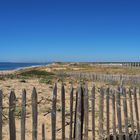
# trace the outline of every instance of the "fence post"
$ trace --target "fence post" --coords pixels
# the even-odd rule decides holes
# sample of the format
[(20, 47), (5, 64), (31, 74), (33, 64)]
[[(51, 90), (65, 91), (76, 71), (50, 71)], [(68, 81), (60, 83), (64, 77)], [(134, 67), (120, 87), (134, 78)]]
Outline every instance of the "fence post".
[(91, 103), (92, 101), (92, 140), (95, 140), (95, 85), (93, 85), (92, 89), (91, 93), (92, 91), (91, 95), (92, 93), (91, 97), (92, 95)]
[(69, 139), (72, 140), (72, 136), (73, 124), (73, 86), (71, 84), (70, 91), (70, 128)]
[(74, 118), (75, 116), (74, 121), (74, 126), (73, 139), (75, 139), (76, 135), (76, 126), (77, 122), (76, 124), (77, 112), (77, 108), (78, 96), (78, 91), (76, 91), (76, 95), (75, 106), (75, 113)]
[(136, 117), (136, 124), (138, 137), (138, 140), (140, 139), (140, 127), (139, 124), (140, 126), (139, 121), (139, 116), (138, 109), (137, 96), (137, 90), (135, 86), (134, 91), (134, 104)]
[(82, 109), (83, 101), (83, 95), (82, 91), (83, 93), (81, 85), (79, 85), (78, 90), (78, 97), (77, 108), (77, 112), (75, 113), (77, 113), (76, 117), (77, 115), (76, 122), (76, 140), (82, 140), (82, 133), (83, 119)]
[(99, 105), (99, 139), (102, 140), (104, 138), (103, 125), (104, 120), (103, 116), (104, 106), (104, 89), (105, 88), (101, 87), (100, 92)]
[(43, 122), (42, 127), (42, 140), (43, 140), (47, 139), (45, 137), (45, 124)]
[(11, 91), (9, 99), (9, 128), (10, 136), (10, 140), (16, 140), (16, 132), (15, 117), (15, 113), (16, 101), (16, 97), (14, 91)]
[(89, 109), (88, 96), (88, 86), (86, 82), (84, 93), (84, 110), (85, 114), (84, 112), (85, 120), (85, 135), (84, 139), (87, 140), (88, 140), (88, 125), (89, 117), (88, 113)]
[(112, 91), (112, 117), (113, 131), (113, 139), (116, 140), (116, 112), (115, 101), (116, 103), (115, 98), (115, 91)]
[[(139, 88), (139, 103), (140, 101), (140, 86)], [(140, 63), (139, 62), (139, 64), (140, 64)]]
[(56, 109), (57, 95), (57, 86), (56, 82), (53, 89), (53, 93), (52, 104), (52, 111), (51, 115), (52, 129), (52, 140), (56, 140)]
[(3, 103), (2, 101), (3, 97), (2, 99), (3, 93), (2, 95), (2, 90), (0, 90), (0, 140), (2, 140), (2, 115), (3, 111), (2, 113), (3, 107), (2, 108)]
[(35, 88), (33, 88), (32, 97), (32, 140), (37, 140), (37, 132), (38, 118), (38, 110), (37, 105), (38, 107), (37, 98), (37, 93)]
[(26, 92), (27, 91), (23, 90), (22, 95), (22, 104), (21, 117), (21, 140), (25, 140), (25, 131), (26, 117)]
[(62, 117), (62, 140), (65, 140), (65, 90), (64, 85), (62, 82), (61, 93), (61, 102), (62, 114), (61, 119)]
[(125, 128), (125, 136), (126, 140), (129, 140), (129, 136), (128, 123), (128, 114), (127, 109), (128, 111), (127, 106), (126, 94), (126, 90), (127, 89), (123, 88), (123, 108), (124, 114)]
[(119, 136), (119, 140), (123, 140), (122, 128), (122, 124), (121, 113), (121, 106), (120, 97), (121, 91), (120, 93), (121, 90), (119, 86), (117, 93), (116, 94), (116, 101), (117, 115), (118, 124)]
[(109, 107), (110, 95), (109, 94), (110, 90), (111, 89), (107, 88), (106, 93), (106, 110), (107, 120), (106, 118), (107, 125), (106, 130), (107, 128), (107, 140), (110, 140), (110, 112)]
[(133, 110), (132, 97), (132, 92), (130, 88), (129, 90), (129, 101), (130, 115), (130, 119), (132, 132), (132, 139), (135, 140), (134, 131), (134, 123), (133, 114)]

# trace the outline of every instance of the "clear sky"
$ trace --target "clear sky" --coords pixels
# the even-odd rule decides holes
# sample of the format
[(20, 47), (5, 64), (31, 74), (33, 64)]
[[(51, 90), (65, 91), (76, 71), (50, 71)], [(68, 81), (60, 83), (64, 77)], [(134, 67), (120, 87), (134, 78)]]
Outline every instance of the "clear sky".
[(140, 61), (140, 0), (62, 0), (0, 0), (0, 61), (14, 61), (39, 62), (54, 61)]

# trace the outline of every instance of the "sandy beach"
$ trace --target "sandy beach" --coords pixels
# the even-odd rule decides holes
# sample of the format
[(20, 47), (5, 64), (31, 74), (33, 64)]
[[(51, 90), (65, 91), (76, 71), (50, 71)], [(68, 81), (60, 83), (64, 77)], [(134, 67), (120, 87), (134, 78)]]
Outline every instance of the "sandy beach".
[[(56, 77), (56, 74), (51, 80), (49, 76), (44, 79), (50, 79), (51, 81), (45, 83), (41, 82), (43, 77), (29, 77), (25, 77), (21, 74), (24, 72), (28, 72), (34, 70), (45, 71), (50, 73), (54, 72), (58, 73), (59, 72), (57, 71), (62, 72), (62, 70), (66, 71), (71, 64), (64, 64), (63, 66), (58, 64), (51, 64), (51, 65), (43, 67), (31, 68), (20, 70), (4, 71), (0, 72), (1, 75), (5, 77), (7, 75), (19, 75), (11, 78), (7, 77), (3, 79), (0, 80), (0, 88), (3, 92), (3, 108), (4, 106), (3, 112), (4, 116), (3, 121), (4, 121), (3, 130), (4, 140), (7, 140), (9, 135), (8, 120), (8, 115), (9, 95), (12, 89), (13, 90), (14, 90), (17, 99), (16, 103), (17, 105), (15, 113), (16, 115), (16, 121), (17, 139), (19, 140), (20, 138), (20, 120), (21, 104), (22, 90), (26, 88), (27, 96), (27, 108), (26, 129), (26, 138), (29, 140), (33, 139), (32, 138), (32, 119), (31, 102), (31, 98), (33, 87), (35, 87), (37, 91), (38, 95), (38, 103), (39, 101), (38, 108), (38, 139), (40, 140), (42, 135), (41, 131), (42, 123), (44, 123), (46, 129), (47, 139), (51, 139), (51, 113), (52, 101), (51, 103), (52, 97), (53, 86), (56, 81), (58, 84), (58, 89), (57, 110), (57, 129), (61, 129), (61, 81), (59, 81), (59, 77)], [(74, 90), (74, 98), (75, 98), (78, 81), (77, 79), (73, 79), (69, 77), (65, 77), (63, 83), (64, 81), (66, 92), (66, 114), (69, 114), (70, 100), (70, 80), (74, 81), (73, 82)], [(101, 82), (93, 82), (96, 86), (96, 92), (97, 96), (96, 101), (96, 113), (98, 114), (98, 107), (99, 101), (98, 96), (100, 87), (103, 86), (107, 87), (109, 83), (105, 83), (100, 81)], [(91, 90), (93, 83), (92, 81), (88, 81), (89, 91), (89, 95), (91, 94)], [(81, 71), (81, 66), (77, 66), (72, 68), (76, 71)], [(57, 139), (61, 138), (61, 130), (57, 132)], [(69, 134), (69, 126), (70, 125), (66, 126), (66, 134)], [(96, 118), (96, 125), (98, 129), (98, 116)], [(69, 121), (69, 115), (67, 115), (66, 120), (67, 124)], [(89, 121), (91, 121), (91, 112), (89, 112)], [(89, 126), (89, 130), (90, 130), (92, 127), (90, 122)], [(89, 136), (90, 138), (91, 136), (91, 132), (89, 131)], [(116, 85), (112, 85), (112, 88), (116, 87)], [(58, 67), (62, 66), (61, 69)], [(99, 136), (96, 133), (97, 137)], [(83, 70), (85, 70), (84, 67)], [(91, 102), (90, 105), (91, 107)]]
[[(17, 139), (19, 140), (20, 138), (20, 118), (21, 104), (22, 90), (26, 88), (27, 96), (27, 108), (26, 129), (26, 138), (29, 140), (33, 139), (32, 138), (32, 131), (31, 133), (32, 127), (32, 121), (31, 100), (31, 96), (33, 88), (34, 87), (36, 88), (38, 95), (38, 102), (40, 102), (38, 106), (38, 139), (40, 140), (41, 138), (41, 131), (42, 123), (44, 123), (46, 129), (47, 139), (51, 139), (51, 115), (50, 110), (51, 112), (52, 102), (51, 103), (52, 96), (53, 86), (56, 81), (58, 85), (58, 89), (57, 112), (57, 129), (60, 129), (61, 127), (61, 82), (58, 82), (58, 79), (53, 79), (53, 82), (48, 84), (40, 82), (41, 78), (31, 77), (26, 78), (24, 77), (17, 77), (17, 76), (11, 79), (11, 78), (5, 76), (10, 75), (16, 75), (22, 72), (27, 72), (31, 70), (44, 70), (44, 69), (48, 72), (60, 71), (63, 69), (59, 69), (59, 65), (57, 64), (52, 64), (50, 65), (45, 67), (29, 68), (21, 70), (4, 71), (0, 72), (1, 76), (5, 77), (7, 77), (1, 80), (0, 81), (0, 88), (3, 92), (3, 105), (4, 109), (3, 110), (4, 117), (3, 119), (4, 123), (3, 128), (3, 140), (7, 140), (9, 135), (8, 115), (9, 97), (11, 90), (14, 90), (17, 99), (16, 104), (17, 104), (16, 111), (16, 121)], [(64, 79), (64, 80), (66, 92), (66, 114), (69, 113), (70, 99), (69, 91), (70, 89), (70, 79)], [(57, 131), (57, 136), (58, 140), (60, 138), (61, 140), (61, 131)], [(74, 99), (77, 86), (78, 83), (76, 82), (77, 80), (74, 83), (74, 89), (75, 87), (74, 95)], [(67, 126), (66, 129), (66, 134), (70, 133), (69, 132), (69, 126)], [(93, 83), (89, 81), (89, 88), (91, 89)], [(69, 122), (69, 116), (66, 117), (66, 122)], [(101, 83), (97, 83), (97, 85), (101, 85)]]
[[(33, 139), (32, 138), (32, 132), (31, 134), (32, 126), (32, 122), (31, 100), (31, 96), (33, 87), (35, 87), (37, 91), (38, 95), (38, 102), (40, 102), (38, 106), (38, 139), (40, 140), (41, 138), (41, 131), (42, 123), (45, 123), (47, 138), (50, 139), (51, 137), (51, 113), (50, 113), (52, 105), (51, 101), (52, 97), (52, 92), (53, 84), (48, 84), (40, 83), (38, 78), (33, 78), (25, 79), (24, 83), (23, 81), (22, 83), (22, 79), (18, 78), (20, 79), (9, 79), (3, 80), (5, 81), (0, 80), (0, 85), (1, 89), (3, 92), (3, 107), (4, 105), (3, 113), (5, 117), (2, 119), (4, 119), (3, 132), (4, 137), (2, 138), (5, 140), (7, 140), (9, 135), (8, 120), (8, 113), (9, 97), (11, 90), (14, 90), (16, 95), (17, 100), (16, 103), (17, 104), (16, 111), (16, 121), (17, 139), (19, 140), (20, 138), (20, 118), (21, 104), (22, 90), (25, 89), (26, 89), (27, 95), (27, 109), (26, 128), (26, 138), (29, 140)], [(66, 95), (66, 113), (70, 112), (69, 111), (69, 105), (70, 107), (69, 100), (70, 96), (69, 95), (70, 84), (69, 81), (65, 81)], [(57, 110), (60, 110), (61, 106), (61, 82), (59, 82), (58, 85), (58, 95)], [(57, 129), (60, 129), (61, 127), (61, 111), (58, 111), (57, 114)], [(61, 138), (61, 132), (60, 130), (57, 134), (57, 138)], [(66, 129), (66, 135), (69, 131), (69, 126), (67, 126)], [(69, 122), (69, 117), (66, 117), (66, 122)], [(12, 72), (7, 73), (5, 74), (10, 74), (14, 72), (12, 71)], [(76, 87), (78, 85), (75, 85), (75, 89)]]

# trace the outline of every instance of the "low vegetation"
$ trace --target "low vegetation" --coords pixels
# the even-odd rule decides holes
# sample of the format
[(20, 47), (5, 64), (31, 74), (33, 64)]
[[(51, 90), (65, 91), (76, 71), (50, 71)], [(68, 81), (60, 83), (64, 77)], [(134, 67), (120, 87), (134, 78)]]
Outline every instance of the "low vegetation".
[(24, 71), (18, 74), (18, 75), (26, 77), (41, 77), (52, 76), (56, 75), (54, 73), (45, 71), (43, 70), (27, 70), (29, 71)]
[(66, 73), (67, 72), (90, 72), (97, 73), (112, 74), (117, 74), (132, 75), (136, 75), (140, 74), (140, 68), (134, 68), (128, 67), (117, 65), (103, 65), (91, 63), (57, 63), (51, 67), (50, 65), (52, 71), (59, 72), (61, 70)]

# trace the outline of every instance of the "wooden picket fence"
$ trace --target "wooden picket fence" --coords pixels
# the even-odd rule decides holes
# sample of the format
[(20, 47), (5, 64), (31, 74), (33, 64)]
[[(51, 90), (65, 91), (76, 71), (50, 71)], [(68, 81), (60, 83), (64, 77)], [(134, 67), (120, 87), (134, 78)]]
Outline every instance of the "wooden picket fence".
[[(70, 116), (69, 125), (69, 134), (66, 134), (65, 128), (66, 126), (65, 117), (66, 119), (65, 106), (65, 96), (66, 94), (64, 84), (62, 84), (61, 91), (61, 127), (62, 125), (61, 134), (62, 132), (61, 139), (63, 140), (67, 139), (72, 140), (72, 139), (79, 140), (106, 140), (140, 140), (140, 119), (139, 121), (140, 113), (140, 92), (137, 87), (131, 88), (126, 88), (122, 86), (115, 88), (104, 87), (98, 88), (93, 85), (89, 90), (87, 83), (84, 85), (79, 84), (78, 88), (75, 90), (71, 84), (69, 98), (70, 96), (70, 105), (69, 112)], [(57, 140), (57, 134), (56, 127), (57, 123), (56, 119), (57, 115), (57, 97), (58, 93), (57, 88), (57, 84), (55, 84), (53, 90), (52, 101), (51, 120), (51, 124), (50, 128), (51, 132), (51, 138), (47, 138), (44, 122), (42, 125), (42, 140), (46, 140), (49, 139), (53, 140)], [(16, 97), (14, 91), (11, 91), (9, 98), (9, 140), (16, 140), (16, 124), (15, 119)], [(32, 140), (37, 140), (38, 138), (38, 95), (36, 90), (34, 87), (32, 94), (31, 100), (32, 116)], [(21, 140), (25, 140), (26, 130), (26, 92), (24, 89), (22, 95), (21, 125), (20, 132)], [(3, 124), (3, 101), (2, 97), (3, 93), (0, 89), (0, 140), (2, 140), (3, 136), (3, 130), (2, 132)], [(75, 104), (73, 103), (75, 98)]]
[(132, 84), (139, 84), (140, 82), (140, 75), (127, 75), (111, 74), (104, 74), (100, 73), (86, 72), (66, 72), (66, 75), (79, 79), (80, 78), (82, 79), (86, 79), (94, 81), (98, 81), (111, 82), (115, 81), (116, 82), (120, 83), (120, 81), (122, 81), (127, 83), (128, 82)]
[(121, 64), (123, 65), (122, 66), (133, 68), (139, 68), (140, 66), (140, 62), (125, 62)]

